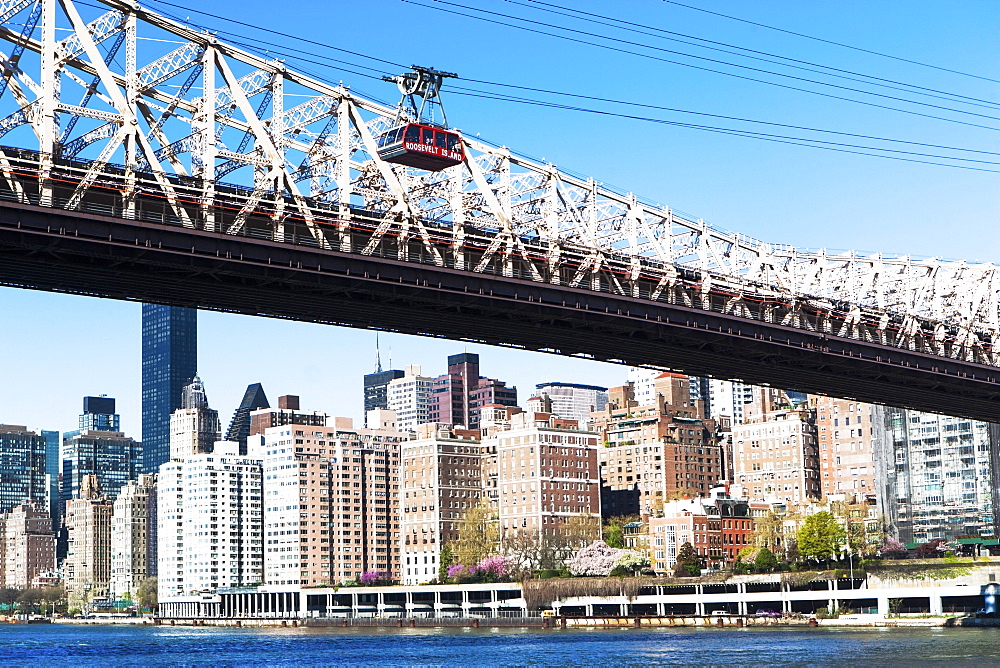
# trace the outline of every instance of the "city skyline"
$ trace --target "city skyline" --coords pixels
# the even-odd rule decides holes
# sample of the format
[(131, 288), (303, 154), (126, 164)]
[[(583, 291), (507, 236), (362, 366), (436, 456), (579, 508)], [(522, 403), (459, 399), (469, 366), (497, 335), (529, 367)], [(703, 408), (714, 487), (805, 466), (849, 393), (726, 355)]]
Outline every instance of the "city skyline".
[[(1000, 247), (995, 221), (1000, 210), (996, 175), (821, 151), (572, 112), (483, 101), (445, 88), (444, 94), (453, 126), (704, 218), (714, 224), (770, 242), (976, 260)], [(264, 2), (214, 2), (211, 12), (319, 42), (326, 40), (325, 19), (347, 20), (370, 28), (373, 7), (400, 20), (380, 23), (377, 49), (364, 39), (367, 29), (339, 36), (335, 46), (400, 62), (434, 63), (463, 77), (589, 93), (598, 79), (602, 96), (699, 110), (844, 131), (917, 139), (927, 135), (941, 143), (973, 147), (996, 144), (990, 131), (906, 115), (646, 61), (604, 51), (386, 0), (362, 7), (318, 7), (291, 0), (287, 12), (271, 13)], [(0, 388), (1, 419), (61, 431), (72, 429), (79, 396), (106, 394), (118, 398), (123, 430), (139, 439), (139, 306), (127, 303), (1, 288), (0, 307), (11, 322), (26, 323), (31, 336), (15, 337), (0, 348), (0, 365), (9, 381)], [(339, 394), (329, 376), (354, 382), (374, 367), (374, 333), (203, 312), (199, 342), (203, 362), (198, 369), (226, 425), (247, 384), (260, 381), (272, 395), (301, 394), (306, 404), (363, 420), (353, 388)], [(996, 32), (1000, 17), (977, 4), (908, 3), (906, 13), (864, 3), (833, 7), (776, 2), (754, 8), (753, 19), (808, 34), (849, 35), (849, 43), (996, 78)], [(620, 17), (780, 53), (793, 50), (806, 59), (977, 96), (981, 81), (760, 29), (660, 2), (619, 7)], [(465, 350), (481, 353), (485, 365), (506, 370), (501, 376), (524, 393), (539, 382), (558, 381), (615, 386), (625, 375), (610, 365), (467, 344), (382, 333), (383, 362), (392, 348), (394, 368), (420, 363), (427, 374), (444, 372), (433, 361)], [(480, 43), (558, 50), (563, 57), (517, 78)], [(344, 83), (391, 103), (397, 93), (391, 85), (333, 69), (322, 69), (317, 76)], [(415, 41), (405, 33), (405, 25), (440, 20), (454, 40)], [(272, 39), (276, 36), (191, 12), (190, 22)], [(325, 358), (260, 355), (276, 346), (329, 353)], [(721, 0), (712, 4), (713, 11), (740, 16), (746, 12), (738, 3)], [(577, 7), (599, 13), (608, 11), (594, 2)], [(306, 10), (318, 19), (307, 24), (295, 18)], [(99, 362), (77, 370), (83, 355)], [(962, 221), (963, 234), (941, 221)], [(77, 349), (64, 350), (67, 330)], [(664, 149), (681, 160), (662, 161)]]
[[(364, 423), (362, 392), (363, 376), (374, 371), (376, 332), (201, 311), (199, 315), (198, 375), (204, 383), (224, 427), (228, 425), (249, 383), (260, 383), (271, 398), (286, 394), (300, 395), (304, 407), (354, 419), (359, 425)], [(94, 376), (68, 378), (57, 386), (20, 387), (0, 384), (0, 422), (61, 431), (76, 430), (81, 397), (105, 394), (115, 398), (123, 432), (139, 440), (141, 436), (141, 305), (135, 303), (42, 293), (67, 311), (67, 317), (104, 308), (107, 318), (118, 318), (132, 325), (131, 336), (125, 327), (93, 333), (81, 343), (91, 350), (98, 349), (121, 360), (132, 358)], [(408, 364), (421, 364), (426, 374), (436, 376), (447, 372), (447, 356), (467, 351), (480, 353), (482, 375), (501, 378), (519, 389), (519, 402), (530, 397), (538, 383), (555, 381), (616, 386), (626, 382), (627, 366), (458, 342), (378, 332), (383, 368), (402, 368)], [(360, 351), (357, 355), (331, 356), (328, 369), (314, 366), (301, 356), (250, 355), (244, 359), (226, 342), (233, 331), (255, 331), (260, 342), (298, 336), (303, 349), (332, 350), (338, 345), (349, 345)], [(33, 360), (11, 354), (7, 368), (15, 375), (35, 367)], [(34, 299), (13, 300), (11, 314), (33, 310)], [(0, 299), (13, 290), (0, 288)], [(66, 408), (53, 410), (54, 403)]]

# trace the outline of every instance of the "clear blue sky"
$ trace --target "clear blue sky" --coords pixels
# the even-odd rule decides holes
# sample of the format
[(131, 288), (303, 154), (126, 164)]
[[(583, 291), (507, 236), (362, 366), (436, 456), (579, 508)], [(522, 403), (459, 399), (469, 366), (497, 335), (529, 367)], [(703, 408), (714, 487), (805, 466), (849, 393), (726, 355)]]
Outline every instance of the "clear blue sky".
[[(1000, 180), (998, 175), (823, 151), (623, 119), (446, 95), (449, 120), (463, 130), (703, 218), (719, 226), (763, 239), (809, 248), (851, 249), (1000, 262)], [(742, 80), (477, 21), (398, 0), (325, 3), (303, 0), (217, 0), (207, 3), (176, 2), (401, 64), (422, 64), (456, 72), (464, 78), (516, 84), (698, 111), (1000, 153), (1000, 132), (894, 112)], [(62, 430), (74, 428), (83, 395), (105, 393), (117, 397), (125, 431), (140, 434), (140, 308), (135, 304), (0, 288), (4, 338), (0, 350), (0, 421)], [(361, 376), (374, 365), (374, 333), (211, 313), (200, 314), (200, 370), (212, 403), (227, 421), (248, 382), (262, 382), (271, 400), (284, 393), (301, 394), (304, 407), (360, 418)], [(995, 0), (819, 2), (688, 0), (688, 4), (809, 35), (1000, 80), (1000, 3)], [(820, 43), (655, 0), (634, 0), (615, 3), (552, 1), (631, 22), (1000, 103), (999, 84)], [(536, 382), (555, 380), (612, 385), (624, 382), (624, 368), (562, 358), (395, 335), (383, 335), (383, 364), (391, 347), (393, 365), (422, 364), (427, 374), (441, 374), (448, 354), (465, 350), (481, 353), (483, 373), (515, 383), (525, 399)], [(571, 20), (512, 3), (455, 0), (463, 4), (715, 57), (732, 57)], [(308, 70), (394, 104), (394, 86), (310, 63)], [(289, 44), (288, 40), (149, 1), (147, 6), (190, 17), (192, 22)], [(840, 94), (1000, 128), (1000, 121), (833, 91)], [(735, 126), (732, 122), (625, 109), (629, 113), (697, 123)], [(1000, 117), (998, 108), (961, 106), (968, 111)], [(621, 111), (612, 105), (584, 102), (582, 106)], [(924, 98), (926, 102), (959, 109), (953, 102)], [(1000, 156), (966, 156), (998, 161)]]

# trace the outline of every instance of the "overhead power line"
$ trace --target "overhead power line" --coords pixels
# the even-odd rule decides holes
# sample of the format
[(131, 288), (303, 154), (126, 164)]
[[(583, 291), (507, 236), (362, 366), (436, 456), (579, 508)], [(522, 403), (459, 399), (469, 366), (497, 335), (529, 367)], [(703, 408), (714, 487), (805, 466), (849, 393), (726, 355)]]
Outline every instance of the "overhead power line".
[(749, 20), (670, 0), (661, 0), (666, 3), (752, 25), (844, 48), (920, 66), (987, 81), (1000, 83), (1000, 80), (935, 65), (888, 54), (839, 42)]

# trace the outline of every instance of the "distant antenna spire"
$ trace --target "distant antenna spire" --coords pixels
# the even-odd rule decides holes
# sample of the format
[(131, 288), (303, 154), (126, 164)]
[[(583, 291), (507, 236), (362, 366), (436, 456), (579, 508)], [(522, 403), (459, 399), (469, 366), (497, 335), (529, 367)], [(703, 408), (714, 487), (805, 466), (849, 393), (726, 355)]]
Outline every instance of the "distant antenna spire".
[(383, 371), (380, 358), (379, 341), (378, 333), (376, 333), (376, 366), (375, 373), (380, 373)]

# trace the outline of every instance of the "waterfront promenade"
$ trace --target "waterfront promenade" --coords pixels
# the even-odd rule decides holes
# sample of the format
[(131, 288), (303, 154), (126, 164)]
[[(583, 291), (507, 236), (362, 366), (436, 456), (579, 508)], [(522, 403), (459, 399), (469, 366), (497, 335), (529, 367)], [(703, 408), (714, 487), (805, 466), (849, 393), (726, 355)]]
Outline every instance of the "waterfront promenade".
[(545, 614), (567, 619), (706, 618), (744, 619), (758, 615), (787, 618), (856, 615), (863, 619), (885, 618), (902, 615), (963, 616), (984, 608), (987, 595), (1000, 593), (1000, 559), (920, 571), (892, 571), (853, 578), (833, 577), (828, 573), (798, 573), (683, 580), (669, 580), (652, 578), (535, 580), (518, 583), (331, 588), (263, 587), (232, 590), (160, 600), (160, 617), (167, 621), (309, 620), (388, 619), (477, 619), (530, 618)]

